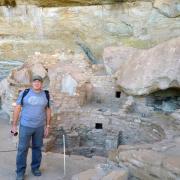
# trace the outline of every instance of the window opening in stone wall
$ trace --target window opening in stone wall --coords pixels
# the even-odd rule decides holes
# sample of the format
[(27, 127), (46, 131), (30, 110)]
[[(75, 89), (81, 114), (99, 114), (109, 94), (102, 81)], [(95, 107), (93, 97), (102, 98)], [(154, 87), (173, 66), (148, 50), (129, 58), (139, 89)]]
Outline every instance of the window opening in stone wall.
[(116, 91), (116, 98), (120, 98), (121, 94), (121, 92), (120, 91)]
[(101, 123), (96, 123), (95, 126), (96, 129), (103, 129), (103, 124)]

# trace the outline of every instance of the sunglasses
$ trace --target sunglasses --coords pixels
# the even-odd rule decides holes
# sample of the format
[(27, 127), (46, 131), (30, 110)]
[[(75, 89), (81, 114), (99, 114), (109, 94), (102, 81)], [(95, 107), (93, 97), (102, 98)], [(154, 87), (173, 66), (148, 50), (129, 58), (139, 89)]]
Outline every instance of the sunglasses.
[(12, 135), (17, 136), (18, 134), (18, 132), (13, 132), (11, 129), (11, 134), (14, 134)]

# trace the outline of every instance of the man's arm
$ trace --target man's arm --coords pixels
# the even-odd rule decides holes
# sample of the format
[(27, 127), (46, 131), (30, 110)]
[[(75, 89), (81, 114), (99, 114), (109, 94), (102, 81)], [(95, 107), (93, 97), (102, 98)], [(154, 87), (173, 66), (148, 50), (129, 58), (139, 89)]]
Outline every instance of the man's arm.
[(44, 135), (46, 138), (49, 134), (49, 130), (51, 121), (51, 108), (47, 107), (46, 110), (46, 118), (47, 116), (46, 123), (45, 134)]
[(12, 131), (15, 132), (17, 131), (17, 123), (19, 119), (19, 117), (21, 110), (21, 105), (17, 105), (14, 107), (13, 118), (12, 127)]
[(47, 107), (46, 110), (46, 114), (47, 118), (46, 122), (46, 126), (49, 127), (51, 122), (51, 108)]

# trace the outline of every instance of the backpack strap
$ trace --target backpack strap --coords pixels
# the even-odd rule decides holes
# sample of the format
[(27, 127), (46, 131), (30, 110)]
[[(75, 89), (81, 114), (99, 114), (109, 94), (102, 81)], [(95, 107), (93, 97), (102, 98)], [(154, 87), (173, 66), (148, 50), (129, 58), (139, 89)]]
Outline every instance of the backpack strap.
[[(50, 98), (49, 91), (48, 90), (44, 90), (46, 97), (48, 101), (47, 106), (49, 109), (50, 105)], [(29, 89), (25, 89), (22, 96), (21, 102), (21, 106), (23, 106), (23, 100), (24, 98), (28, 93), (30, 89), (28, 88)]]
[(22, 96), (21, 102), (21, 106), (23, 106), (23, 100), (24, 98), (28, 93), (30, 89), (28, 88), (29, 89), (25, 89)]
[(49, 91), (48, 90), (44, 90), (46, 97), (48, 101), (47, 106), (49, 109), (50, 105), (50, 98)]

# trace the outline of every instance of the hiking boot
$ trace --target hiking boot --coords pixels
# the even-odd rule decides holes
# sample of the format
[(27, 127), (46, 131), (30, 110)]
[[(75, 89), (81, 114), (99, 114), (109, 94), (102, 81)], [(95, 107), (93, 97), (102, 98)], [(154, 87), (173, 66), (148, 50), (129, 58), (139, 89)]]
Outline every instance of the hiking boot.
[(24, 174), (19, 174), (21, 175), (16, 175), (16, 180), (24, 180)]
[(39, 169), (35, 169), (37, 170), (32, 170), (32, 174), (35, 176), (41, 176), (42, 173), (41, 172)]

